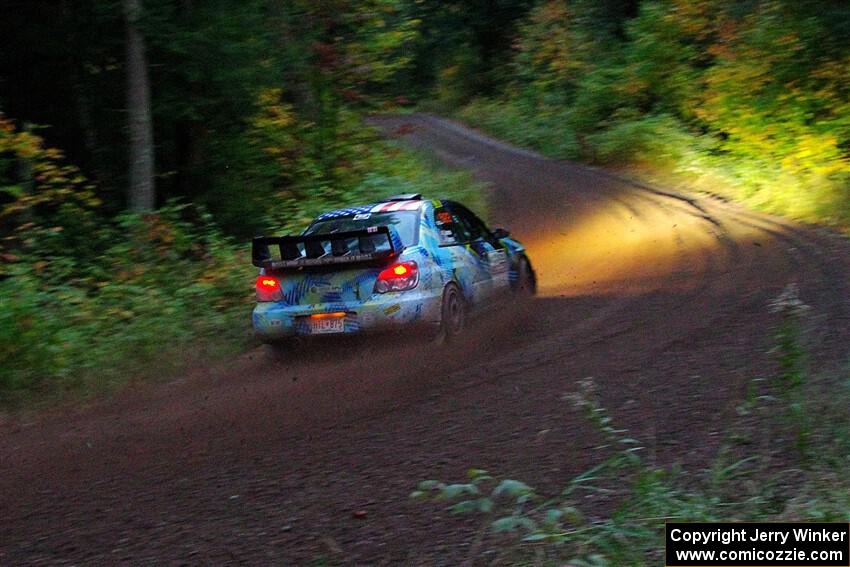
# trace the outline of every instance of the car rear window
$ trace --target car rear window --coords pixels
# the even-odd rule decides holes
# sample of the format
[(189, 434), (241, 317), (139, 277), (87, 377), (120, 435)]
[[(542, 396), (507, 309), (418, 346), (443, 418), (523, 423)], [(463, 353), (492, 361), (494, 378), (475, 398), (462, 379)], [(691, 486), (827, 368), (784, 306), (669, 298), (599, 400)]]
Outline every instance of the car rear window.
[(360, 230), (375, 226), (393, 226), (405, 247), (415, 245), (417, 240), (418, 211), (401, 211), (385, 213), (366, 213), (314, 222), (306, 229), (304, 234), (326, 234), (356, 230)]

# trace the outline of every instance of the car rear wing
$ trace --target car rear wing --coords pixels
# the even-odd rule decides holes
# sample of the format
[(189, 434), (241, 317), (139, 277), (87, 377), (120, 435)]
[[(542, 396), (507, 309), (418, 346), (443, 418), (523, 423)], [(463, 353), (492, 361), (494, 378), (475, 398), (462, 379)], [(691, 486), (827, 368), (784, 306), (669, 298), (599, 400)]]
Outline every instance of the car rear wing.
[(267, 237), (263, 236), (252, 238), (252, 265), (266, 269), (286, 269), (370, 262), (395, 257), (401, 253), (403, 246), (395, 230), (388, 226), (378, 226), (359, 230), (333, 233), (292, 236)]

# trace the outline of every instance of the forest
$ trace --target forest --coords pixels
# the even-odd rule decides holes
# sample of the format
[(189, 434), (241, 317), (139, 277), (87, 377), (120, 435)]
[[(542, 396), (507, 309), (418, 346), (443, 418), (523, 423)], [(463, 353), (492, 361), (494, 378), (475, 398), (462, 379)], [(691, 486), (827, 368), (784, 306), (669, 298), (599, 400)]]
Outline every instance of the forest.
[(132, 378), (172, 375), (193, 361), (228, 356), (251, 344), (248, 321), (252, 279), (245, 243), (255, 234), (296, 230), (322, 210), (400, 192), (459, 195), (486, 215), (486, 189), (466, 174), (439, 168), (429, 158), (383, 140), (365, 120), (373, 113), (423, 110), (454, 118), (550, 156), (607, 167), (650, 182), (718, 195), (770, 212), (847, 231), (850, 218), (850, 6), (842, 0), (451, 0), (244, 0), (13, 0), (0, 7), (0, 306), (0, 395), (7, 404), (112, 388)]

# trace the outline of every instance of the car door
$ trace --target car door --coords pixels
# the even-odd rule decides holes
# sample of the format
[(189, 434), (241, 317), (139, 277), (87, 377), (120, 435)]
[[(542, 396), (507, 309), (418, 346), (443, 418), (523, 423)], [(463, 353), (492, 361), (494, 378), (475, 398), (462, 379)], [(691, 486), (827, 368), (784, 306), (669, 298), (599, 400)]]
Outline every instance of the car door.
[(455, 210), (461, 221), (465, 224), (470, 235), (470, 247), (479, 255), (487, 272), (486, 298), (494, 295), (507, 290), (509, 286), (509, 258), (504, 247), (479, 217), (461, 205), (455, 204)]
[(446, 251), (450, 259), (449, 276), (460, 285), (468, 302), (475, 307), (479, 306), (490, 294), (492, 285), (490, 272), (486, 258), (486, 252), (484, 256), (473, 247), (473, 239), (466, 222), (462, 220), (452, 203), (444, 201), (434, 205), (433, 211), (435, 224), (438, 230), (441, 250)]

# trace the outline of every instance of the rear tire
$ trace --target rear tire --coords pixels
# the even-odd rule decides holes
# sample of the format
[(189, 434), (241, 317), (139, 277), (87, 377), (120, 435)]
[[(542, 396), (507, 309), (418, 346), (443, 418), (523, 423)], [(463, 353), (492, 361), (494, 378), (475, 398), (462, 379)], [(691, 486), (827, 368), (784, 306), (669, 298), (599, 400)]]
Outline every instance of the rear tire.
[(536, 291), (536, 277), (527, 258), (523, 257), (519, 259), (517, 267), (517, 279), (514, 286), (514, 291), (517, 295), (526, 297), (535, 295)]
[(449, 284), (445, 289), (442, 297), (440, 329), (434, 341), (439, 344), (451, 342), (462, 332), (466, 321), (466, 308), (464, 299), (459, 288), (454, 284)]

